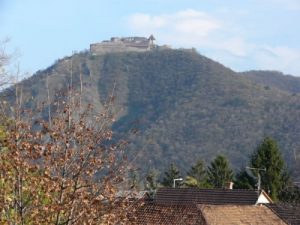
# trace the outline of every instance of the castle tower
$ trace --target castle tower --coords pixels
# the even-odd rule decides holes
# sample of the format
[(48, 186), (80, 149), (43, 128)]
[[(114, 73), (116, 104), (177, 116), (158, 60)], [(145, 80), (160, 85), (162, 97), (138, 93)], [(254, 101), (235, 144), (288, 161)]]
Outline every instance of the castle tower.
[(150, 48), (153, 48), (155, 44), (155, 40), (156, 40), (154, 36), (153, 35), (152, 33), (148, 39)]

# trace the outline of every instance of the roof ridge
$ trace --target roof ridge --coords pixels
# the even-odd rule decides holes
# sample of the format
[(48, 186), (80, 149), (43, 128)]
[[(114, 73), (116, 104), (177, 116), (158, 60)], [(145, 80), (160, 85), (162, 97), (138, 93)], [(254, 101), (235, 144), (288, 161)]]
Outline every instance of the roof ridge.
[(179, 188), (163, 187), (165, 188), (160, 188), (156, 191), (163, 190), (194, 190), (198, 191), (205, 190), (216, 190), (225, 191), (223, 190), (228, 191), (246, 191), (253, 192), (253, 191), (257, 192), (259, 190), (251, 189), (235, 189), (219, 188), (198, 188), (194, 187), (188, 188)]
[(285, 218), (277, 212), (272, 208), (269, 206), (274, 205), (276, 205), (276, 203), (273, 203), (269, 204), (262, 204), (264, 205), (268, 208), (276, 215), (285, 222), (285, 223), (290, 224), (289, 221), (288, 222), (286, 218)]

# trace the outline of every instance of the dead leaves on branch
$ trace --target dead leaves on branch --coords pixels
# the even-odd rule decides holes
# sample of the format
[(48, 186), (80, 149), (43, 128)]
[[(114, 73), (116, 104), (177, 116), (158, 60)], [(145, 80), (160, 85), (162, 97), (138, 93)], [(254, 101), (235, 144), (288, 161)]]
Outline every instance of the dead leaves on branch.
[(85, 110), (78, 110), (77, 104), (60, 103), (55, 114), (50, 123), (42, 120), (31, 121), (32, 116), (26, 116), (26, 120), (17, 120), (7, 123), (7, 118), (2, 117), (1, 124), (5, 124), (1, 129), (0, 178), (0, 224), (113, 224), (125, 217), (121, 215), (126, 204), (123, 199), (116, 197), (117, 188), (123, 181), (125, 169), (124, 153), (125, 141), (113, 145), (109, 144), (112, 137), (111, 124), (114, 119), (109, 110), (105, 109), (100, 115), (94, 113), (92, 106), (88, 105)]

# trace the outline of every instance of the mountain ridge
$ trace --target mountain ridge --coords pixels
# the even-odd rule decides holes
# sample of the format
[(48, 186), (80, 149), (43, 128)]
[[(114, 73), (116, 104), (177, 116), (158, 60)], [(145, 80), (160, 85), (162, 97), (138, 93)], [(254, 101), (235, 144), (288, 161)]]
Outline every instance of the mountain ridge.
[[(284, 87), (277, 85), (276, 81), (270, 82), (258, 77), (269, 72), (260, 71), (261, 75), (254, 71), (238, 73), (194, 51), (165, 49), (140, 53), (134, 52), (110, 53), (98, 56), (83, 52), (60, 60), (44, 71), (40, 71), (30, 78), (25, 80), (21, 83), (23, 87), (24, 105), (34, 109), (46, 102), (46, 95), (45, 90), (47, 77), (52, 102), (61, 95), (65, 94), (70, 83), (70, 67), (72, 63), (72, 89), (79, 90), (79, 78), (81, 72), (83, 81), (83, 101), (93, 104), (96, 110), (100, 110), (113, 89), (116, 100), (114, 108), (118, 118), (113, 126), (116, 138), (125, 137), (129, 140), (128, 154), (132, 164), (144, 171), (154, 167), (163, 170), (172, 162), (177, 163), (181, 169), (186, 170), (199, 158), (210, 161), (218, 154), (223, 154), (229, 157), (234, 167), (245, 166), (250, 155), (264, 136), (272, 136), (278, 141), (285, 158), (294, 172), (294, 176), (298, 176), (300, 152), (298, 148), (300, 140), (300, 129), (297, 125), (300, 121), (300, 101), (297, 93), (288, 88), (288, 82)], [(130, 134), (133, 129), (138, 130), (137, 134)], [(277, 75), (283, 80), (286, 78)], [(14, 101), (12, 96), (9, 101)]]
[(295, 94), (300, 92), (300, 78), (291, 75), (283, 74), (282, 72), (276, 71), (251, 70), (253, 71), (248, 71), (240, 73), (244, 76), (245, 76), (255, 82), (260, 84), (265, 85), (265, 88), (269, 88), (271, 87), (290, 92)]

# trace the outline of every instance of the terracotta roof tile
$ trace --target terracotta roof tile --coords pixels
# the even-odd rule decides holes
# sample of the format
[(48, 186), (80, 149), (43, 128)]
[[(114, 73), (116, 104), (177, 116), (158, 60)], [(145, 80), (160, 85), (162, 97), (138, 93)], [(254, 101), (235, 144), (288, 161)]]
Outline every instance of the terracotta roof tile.
[(288, 225), (267, 207), (263, 205), (238, 205), (240, 206), (234, 205), (198, 205), (207, 224), (212, 225)]
[(136, 209), (133, 214), (131, 214), (129, 218), (130, 224), (147, 225), (199, 225), (203, 224), (200, 210), (198, 209), (196, 205), (165, 205), (157, 204), (152, 202), (148, 202), (141, 206)]

